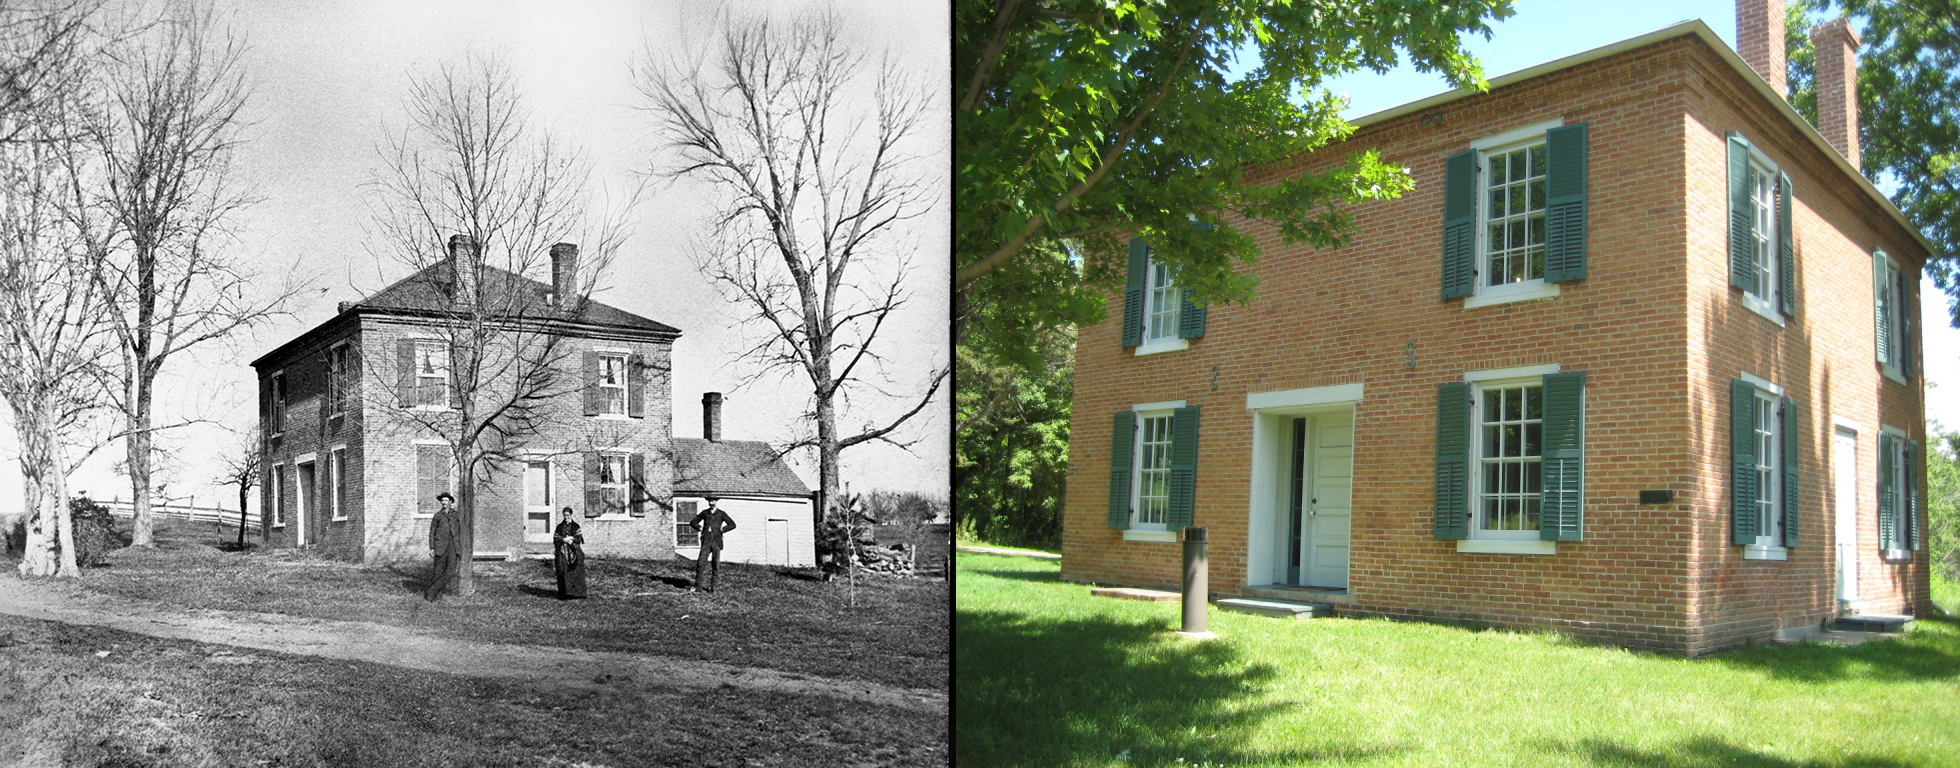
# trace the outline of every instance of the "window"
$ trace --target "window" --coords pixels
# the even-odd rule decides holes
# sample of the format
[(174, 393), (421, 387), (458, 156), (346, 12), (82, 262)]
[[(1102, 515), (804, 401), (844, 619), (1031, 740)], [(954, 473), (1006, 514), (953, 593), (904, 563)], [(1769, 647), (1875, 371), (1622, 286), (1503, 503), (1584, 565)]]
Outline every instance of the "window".
[(410, 401), (415, 407), (443, 409), (449, 406), (450, 361), (444, 343), (438, 340), (416, 340), (414, 347), (414, 398)]
[(1877, 359), (1884, 373), (1897, 380), (1903, 381), (1912, 375), (1913, 352), (1911, 347), (1910, 310), (1907, 273), (1883, 251), (1874, 253), (1874, 289)]
[(1480, 248), (1479, 271), (1482, 287), (1494, 287), (1531, 282), (1541, 284), (1544, 277), (1546, 228), (1546, 143), (1541, 138), (1484, 153), (1483, 237)]
[(1782, 524), (1780, 482), (1780, 469), (1786, 458), (1782, 456), (1780, 434), (1782, 417), (1776, 399), (1760, 388), (1756, 394), (1755, 403), (1757, 411), (1754, 428), (1757, 444), (1755, 468), (1759, 492), (1756, 499), (1757, 513), (1758, 546), (1778, 546), (1781, 540)]
[[(1177, 286), (1172, 269), (1153, 258), (1151, 249), (1142, 238), (1131, 238), (1124, 301), (1122, 344), (1135, 349), (1135, 354), (1142, 355), (1186, 349), (1190, 339), (1202, 338), (1205, 330), (1207, 309), (1188, 300), (1184, 289)], [(1201, 223), (1197, 225), (1200, 231), (1209, 233), (1210, 227)]]
[(416, 458), (417, 486), (417, 497), (415, 501), (415, 517), (432, 517), (441, 506), (435, 498), (438, 494), (445, 492), (455, 493), (455, 474), (449, 446), (437, 443), (419, 443), (414, 446)]
[(330, 418), (344, 415), (348, 393), (349, 375), (349, 345), (343, 342), (332, 346), (328, 352), (327, 359), (329, 371), (327, 399)]
[(1148, 287), (1146, 298), (1146, 323), (1144, 341), (1147, 345), (1158, 340), (1176, 339), (1180, 293), (1173, 281), (1168, 267), (1151, 259), (1147, 269)]
[(1477, 470), (1474, 474), (1475, 524), (1473, 538), (1539, 540), (1543, 445), (1543, 385), (1534, 383), (1490, 384), (1478, 388)]
[(699, 510), (697, 501), (676, 501), (675, 506), (676, 511), (675, 520), (675, 547), (700, 547), (699, 531), (692, 526), (693, 519)]
[(1886, 427), (1880, 434), (1879, 481), (1879, 521), (1880, 547), (1885, 557), (1895, 559), (1909, 558), (1918, 545), (1918, 515), (1919, 498), (1915, 488), (1917, 477), (1915, 463), (1917, 446), (1896, 428)]
[(1787, 560), (1786, 548), (1796, 546), (1798, 538), (1800, 408), (1795, 400), (1774, 384), (1746, 374), (1732, 382), (1730, 409), (1732, 544), (1742, 547), (1744, 559)]
[(281, 465), (272, 468), (268, 490), (271, 496), (272, 527), (285, 527), (287, 504), (285, 489), (285, 467)]
[(629, 479), (628, 468), (629, 458), (627, 454), (619, 453), (599, 454), (598, 466), (599, 474), (597, 486), (599, 492), (600, 510), (601, 514), (624, 514), (627, 510)]
[(333, 520), (342, 521), (347, 519), (345, 500), (347, 484), (345, 462), (346, 448), (335, 448), (329, 454), (328, 466), (329, 478), (329, 500), (330, 512)]
[(627, 414), (627, 358), (625, 354), (603, 353), (599, 355), (599, 370), (600, 413), (622, 415)]
[[(1749, 191), (1749, 206), (1753, 220), (1751, 238), (1748, 244), (1754, 278), (1747, 293), (1761, 303), (1763, 308), (1776, 307), (1779, 303), (1780, 271), (1777, 263), (1777, 196), (1775, 172), (1758, 157), (1752, 157), (1748, 170), (1746, 184)], [(1774, 314), (1773, 310), (1765, 310), (1769, 314)]]
[(1791, 212), (1792, 190), (1791, 178), (1740, 135), (1731, 133), (1727, 139), (1728, 251), (1731, 288), (1740, 289), (1742, 304), (1780, 325), (1795, 314), (1795, 251)]
[(1466, 297), (1465, 309), (1499, 303), (1558, 296), (1558, 284), (1584, 279), (1586, 272), (1586, 240), (1588, 125), (1563, 125), (1561, 120), (1553, 120), (1478, 139), (1466, 150), (1445, 159), (1442, 298)]
[(282, 371), (272, 374), (269, 382), (270, 418), (270, 434), (275, 437), (281, 435), (285, 429), (287, 406), (285, 379)]
[(1169, 485), (1171, 450), (1171, 413), (1167, 411), (1138, 414), (1134, 495), (1132, 530), (1164, 530), (1169, 506)]

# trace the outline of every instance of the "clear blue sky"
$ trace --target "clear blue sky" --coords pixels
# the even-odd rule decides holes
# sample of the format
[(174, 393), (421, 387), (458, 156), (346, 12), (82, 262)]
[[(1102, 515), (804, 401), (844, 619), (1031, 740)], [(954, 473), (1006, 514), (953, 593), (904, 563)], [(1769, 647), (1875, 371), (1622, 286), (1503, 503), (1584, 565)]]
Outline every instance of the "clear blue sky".
[[(1491, 40), (1469, 36), (1471, 52), (1482, 62), (1487, 79), (1606, 45), (1692, 19), (1700, 19), (1733, 48), (1735, 36), (1735, 3), (1728, 0), (1645, 0), (1641, 2), (1575, 2), (1571, 0), (1517, 0), (1513, 17), (1494, 25)], [(1944, 294), (1927, 277), (1921, 281), (1927, 419), (1951, 428), (1960, 428), (1960, 332), (1949, 326)], [(1417, 72), (1406, 64), (1386, 74), (1364, 72), (1329, 80), (1328, 88), (1351, 99), (1343, 116), (1353, 119), (1449, 90), (1446, 82), (1438, 75)], [(1889, 187), (1880, 179), (1881, 190)]]

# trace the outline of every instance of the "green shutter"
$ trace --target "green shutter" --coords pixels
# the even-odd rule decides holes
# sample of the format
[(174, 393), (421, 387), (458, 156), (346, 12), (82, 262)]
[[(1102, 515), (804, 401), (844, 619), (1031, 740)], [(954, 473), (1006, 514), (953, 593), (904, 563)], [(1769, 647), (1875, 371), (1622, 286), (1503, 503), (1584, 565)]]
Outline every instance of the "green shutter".
[(1887, 278), (1887, 255), (1882, 251), (1875, 251), (1873, 257), (1873, 272), (1876, 354), (1876, 361), (1882, 365), (1891, 362), (1889, 358), (1889, 338), (1891, 329), (1888, 322), (1889, 306), (1888, 297), (1890, 284)]
[(1907, 378), (1913, 377), (1914, 373), (1915, 352), (1913, 344), (1915, 337), (1913, 322), (1913, 310), (1914, 304), (1910, 299), (1910, 293), (1907, 286), (1911, 282), (1902, 270), (1897, 277), (1896, 301), (1899, 307), (1900, 358), (1898, 366), (1903, 376)]
[(1893, 436), (1881, 432), (1879, 439), (1879, 536), (1881, 549), (1897, 549), (1897, 509), (1893, 479)]
[(1545, 281), (1549, 283), (1572, 282), (1586, 278), (1587, 262), (1587, 207), (1588, 141), (1587, 124), (1582, 123), (1547, 130), (1547, 201), (1546, 208)]
[(1756, 468), (1757, 460), (1755, 387), (1749, 381), (1738, 379), (1732, 382), (1731, 405), (1731, 429), (1732, 459), (1731, 474), (1732, 506), (1731, 511), (1733, 543), (1737, 545), (1753, 545), (1759, 533), (1756, 504), (1758, 497)]
[(1122, 343), (1124, 347), (1135, 347), (1141, 345), (1144, 325), (1144, 299), (1148, 277), (1147, 272), (1148, 264), (1147, 245), (1142, 238), (1134, 237), (1129, 240), (1129, 249), (1123, 305)]
[(1902, 455), (1905, 482), (1903, 490), (1902, 521), (1903, 534), (1901, 538), (1905, 549), (1911, 551), (1918, 549), (1918, 475), (1916, 469), (1916, 463), (1918, 456), (1918, 445), (1915, 441), (1905, 440)]
[(1800, 514), (1799, 460), (1800, 456), (1799, 439), (1801, 432), (1799, 406), (1793, 398), (1783, 397), (1781, 401), (1781, 468), (1782, 500), (1781, 518), (1783, 527), (1782, 542), (1785, 547), (1795, 547), (1798, 543), (1798, 522)]
[(1442, 265), (1442, 299), (1470, 296), (1473, 290), (1476, 195), (1475, 188), (1475, 151), (1465, 151), (1447, 158), (1445, 164), (1443, 252)]
[(1541, 541), (1577, 541), (1582, 539), (1584, 388), (1585, 372), (1564, 372), (1543, 376), (1543, 439), (1541, 463), (1542, 477), (1540, 527)]
[(1464, 382), (1448, 382), (1439, 386), (1435, 486), (1435, 502), (1433, 532), (1436, 539), (1451, 540), (1468, 538), (1469, 500), (1468, 496), (1469, 442), (1471, 410), (1469, 385)]
[(1787, 173), (1779, 173), (1777, 208), (1778, 254), (1780, 293), (1780, 312), (1787, 317), (1795, 317), (1795, 277), (1796, 273), (1791, 204), (1794, 199), (1791, 180)]
[(1181, 300), (1178, 336), (1182, 339), (1193, 339), (1202, 338), (1205, 332), (1207, 307), (1191, 300), (1192, 290), (1186, 289), (1181, 292)]
[(1738, 134), (1731, 133), (1728, 137), (1728, 160), (1729, 260), (1731, 286), (1747, 292), (1756, 292), (1754, 258), (1754, 213), (1751, 207), (1748, 177), (1750, 166), (1750, 144)]
[(1131, 474), (1133, 460), (1132, 456), (1136, 419), (1133, 411), (1125, 410), (1115, 413), (1111, 455), (1108, 512), (1108, 525), (1114, 529), (1128, 529), (1131, 515), (1132, 489)]
[(1194, 524), (1195, 470), (1198, 453), (1199, 407), (1173, 409), (1171, 429), (1172, 437), (1167, 524), (1167, 530), (1178, 532)]

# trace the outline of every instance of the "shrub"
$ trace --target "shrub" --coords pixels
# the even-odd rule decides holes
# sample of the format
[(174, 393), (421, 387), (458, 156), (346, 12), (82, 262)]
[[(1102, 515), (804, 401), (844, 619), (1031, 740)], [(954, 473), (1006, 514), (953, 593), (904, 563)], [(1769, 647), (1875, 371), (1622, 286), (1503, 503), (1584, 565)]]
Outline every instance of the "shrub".
[(108, 509), (84, 496), (71, 499), (69, 507), (73, 528), (77, 564), (81, 566), (93, 566), (102, 563), (108, 553), (128, 546), (130, 541), (127, 535), (117, 529), (115, 520)]

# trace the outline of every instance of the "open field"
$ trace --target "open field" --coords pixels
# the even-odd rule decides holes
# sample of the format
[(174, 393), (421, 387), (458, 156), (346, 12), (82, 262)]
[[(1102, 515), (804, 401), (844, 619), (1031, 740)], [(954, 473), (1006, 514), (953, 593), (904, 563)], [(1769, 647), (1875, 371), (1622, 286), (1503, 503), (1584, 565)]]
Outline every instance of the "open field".
[(1756, 647), (1693, 661), (1586, 644), (1559, 635), (1476, 630), (1427, 624), (1345, 619), (1278, 620), (1212, 610), (1209, 623), (1220, 638), (1196, 642), (1176, 637), (1181, 605), (1092, 598), (1083, 585), (1060, 583), (1054, 560), (963, 553), (957, 557), (955, 741), (960, 765), (1187, 765), (1226, 764), (1660, 766), (1939, 766), (1960, 764), (1960, 621), (1922, 618), (1905, 637), (1844, 647), (1816, 644)]

